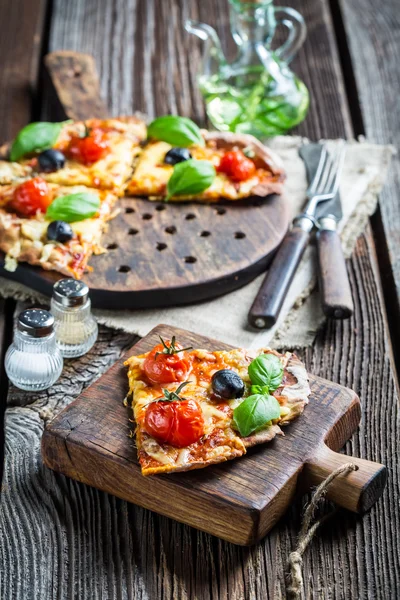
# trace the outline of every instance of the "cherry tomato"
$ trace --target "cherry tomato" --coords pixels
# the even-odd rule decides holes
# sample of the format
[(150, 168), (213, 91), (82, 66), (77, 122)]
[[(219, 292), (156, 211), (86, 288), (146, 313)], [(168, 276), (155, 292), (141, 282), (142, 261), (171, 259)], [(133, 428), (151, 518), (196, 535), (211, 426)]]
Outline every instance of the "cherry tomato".
[(178, 401), (154, 401), (147, 406), (145, 415), (144, 426), (147, 433), (162, 443), (166, 443), (179, 448), (185, 447), (199, 440), (204, 433), (204, 418), (199, 404), (193, 399)]
[(239, 182), (246, 180), (255, 175), (256, 169), (255, 164), (250, 159), (246, 157), (242, 151), (238, 150), (233, 150), (227, 152), (222, 158), (216, 171), (225, 173), (228, 176), (234, 181)]
[(88, 134), (84, 137), (80, 137), (76, 136), (71, 139), (68, 149), (68, 154), (71, 158), (80, 162), (86, 165), (89, 165), (103, 158), (109, 151), (109, 145), (104, 132), (101, 129), (95, 128), (88, 131)]
[(40, 177), (36, 177), (21, 184), (14, 190), (13, 195), (10, 205), (11, 209), (22, 216), (33, 216), (38, 212), (45, 212), (48, 206), (52, 203), (53, 197), (51, 190), (45, 180)]
[[(148, 379), (153, 383), (167, 383), (180, 382), (186, 380), (191, 367), (191, 360), (189, 355), (185, 352), (179, 351), (182, 348), (178, 343), (174, 346), (178, 352), (171, 354), (167, 354), (163, 353), (164, 348), (163, 344), (159, 344), (151, 351), (144, 361), (143, 368)], [(164, 342), (170, 348), (171, 342), (168, 340)]]

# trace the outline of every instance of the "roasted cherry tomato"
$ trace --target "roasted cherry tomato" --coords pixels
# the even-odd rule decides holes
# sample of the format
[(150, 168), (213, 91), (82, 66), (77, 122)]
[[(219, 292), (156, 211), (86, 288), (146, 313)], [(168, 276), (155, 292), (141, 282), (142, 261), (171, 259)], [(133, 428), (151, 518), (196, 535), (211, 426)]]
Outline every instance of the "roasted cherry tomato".
[(109, 151), (109, 144), (103, 130), (96, 128), (94, 128), (87, 131), (87, 135), (83, 137), (74, 136), (70, 141), (67, 153), (71, 158), (86, 165), (89, 165), (103, 158)]
[(199, 404), (192, 399), (177, 401), (154, 401), (147, 406), (145, 416), (144, 427), (147, 433), (162, 443), (166, 443), (179, 448), (187, 446), (199, 440), (204, 433), (204, 418)]
[(186, 379), (191, 367), (191, 362), (190, 357), (174, 339), (171, 341), (167, 340), (154, 347), (144, 361), (143, 368), (148, 379), (153, 383), (167, 383), (180, 382)]
[(256, 168), (254, 163), (250, 159), (246, 157), (242, 151), (238, 150), (233, 150), (227, 152), (222, 158), (216, 171), (224, 173), (234, 181), (239, 182), (247, 180), (256, 173)]
[(21, 216), (33, 216), (38, 212), (45, 212), (48, 206), (52, 203), (53, 197), (51, 190), (46, 181), (40, 177), (36, 177), (21, 184), (14, 190), (13, 197), (10, 203), (10, 208), (16, 212)]

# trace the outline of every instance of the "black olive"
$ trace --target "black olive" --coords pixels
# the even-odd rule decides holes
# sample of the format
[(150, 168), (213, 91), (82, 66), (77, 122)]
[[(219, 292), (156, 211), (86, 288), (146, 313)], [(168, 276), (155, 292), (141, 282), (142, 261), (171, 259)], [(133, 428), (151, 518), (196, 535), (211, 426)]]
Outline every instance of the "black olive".
[(57, 220), (50, 223), (47, 229), (47, 239), (62, 242), (66, 242), (72, 239), (74, 235), (71, 226), (66, 222)]
[(243, 396), (245, 389), (244, 383), (240, 376), (235, 372), (229, 369), (222, 369), (213, 374), (211, 383), (213, 391), (218, 395), (225, 399), (239, 398)]
[(45, 172), (53, 172), (58, 170), (64, 167), (65, 163), (65, 157), (63, 153), (57, 150), (53, 149), (49, 149), (40, 153), (38, 157), (38, 162), (39, 170)]
[(178, 163), (186, 161), (192, 158), (191, 154), (187, 148), (174, 147), (166, 153), (164, 160), (166, 164), (174, 165)]

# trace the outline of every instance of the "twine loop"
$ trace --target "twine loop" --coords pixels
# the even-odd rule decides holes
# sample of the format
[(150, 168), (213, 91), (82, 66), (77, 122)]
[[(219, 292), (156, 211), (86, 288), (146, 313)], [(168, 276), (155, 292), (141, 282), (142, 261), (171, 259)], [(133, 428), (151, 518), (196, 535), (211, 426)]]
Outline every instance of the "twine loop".
[(336, 469), (318, 486), (313, 494), (310, 502), (306, 509), (304, 514), (296, 548), (290, 554), (288, 559), (289, 581), (287, 588), (288, 597), (294, 600), (299, 600), (301, 597), (301, 593), (303, 586), (302, 568), (303, 562), (303, 555), (319, 526), (336, 513), (337, 508), (325, 515), (311, 525), (312, 520), (319, 502), (326, 493), (330, 485), (337, 477), (341, 475), (345, 476), (351, 472), (358, 470), (359, 467), (353, 463), (345, 463)]

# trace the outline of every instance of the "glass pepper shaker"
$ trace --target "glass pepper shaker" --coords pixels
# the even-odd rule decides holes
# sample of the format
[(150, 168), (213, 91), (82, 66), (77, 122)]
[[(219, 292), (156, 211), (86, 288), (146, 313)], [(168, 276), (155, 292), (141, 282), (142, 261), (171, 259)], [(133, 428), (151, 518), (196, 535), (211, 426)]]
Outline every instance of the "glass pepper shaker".
[(64, 358), (69, 358), (82, 356), (90, 350), (96, 341), (98, 334), (98, 328), (97, 323), (91, 313), (91, 302), (89, 298), (89, 289), (87, 285), (81, 281), (70, 278), (57, 281), (53, 288), (53, 294), (51, 302), (51, 311), (55, 319), (55, 327), (57, 343), (60, 350)]
[(54, 328), (54, 316), (48, 311), (36, 308), (23, 310), (19, 315), (13, 341), (7, 351), (5, 359), (5, 370), (10, 380), (16, 387), (28, 391), (38, 391), (47, 389), (59, 378), (63, 367), (63, 359), (60, 351), (57, 346)]

